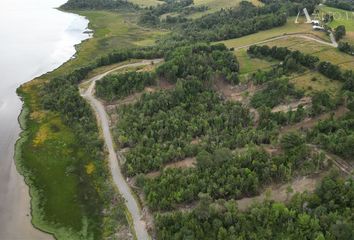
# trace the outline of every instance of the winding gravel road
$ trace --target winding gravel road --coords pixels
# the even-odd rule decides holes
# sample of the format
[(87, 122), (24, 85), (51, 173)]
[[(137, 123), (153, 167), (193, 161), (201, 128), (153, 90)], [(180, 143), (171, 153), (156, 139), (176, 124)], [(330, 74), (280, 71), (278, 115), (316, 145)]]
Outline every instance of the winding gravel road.
[(115, 183), (120, 193), (126, 201), (126, 205), (132, 217), (136, 236), (138, 240), (144, 240), (151, 239), (146, 229), (146, 223), (142, 219), (141, 211), (138, 205), (137, 201), (134, 197), (131, 191), (122, 174), (114, 146), (109, 124), (109, 119), (103, 104), (99, 100), (95, 98), (94, 92), (95, 86), (96, 81), (100, 80), (105, 76), (117, 70), (132, 67), (146, 66), (152, 63), (156, 64), (162, 61), (162, 59), (157, 59), (153, 60), (144, 60), (140, 62), (123, 65), (96, 76), (87, 81), (91, 83), (87, 90), (82, 90), (81, 94), (90, 104), (94, 110), (96, 114), (99, 125), (102, 130), (105, 144), (109, 152), (109, 164), (114, 183)]

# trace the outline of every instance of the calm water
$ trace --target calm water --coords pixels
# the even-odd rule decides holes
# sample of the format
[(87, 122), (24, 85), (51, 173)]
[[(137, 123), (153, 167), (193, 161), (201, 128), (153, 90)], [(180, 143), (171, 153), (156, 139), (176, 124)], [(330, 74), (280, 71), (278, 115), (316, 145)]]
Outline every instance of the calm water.
[(21, 84), (58, 67), (64, 62), (71, 58), (75, 51), (74, 45), (89, 37), (83, 33), (87, 26), (88, 22), (85, 18), (72, 14), (64, 13), (54, 9), (64, 3), (66, 0), (0, 0), (0, 239), (37, 239), (41, 238), (30, 225), (28, 194), (28, 190), (24, 184), (22, 178), (17, 174), (13, 161), (14, 146), (20, 130), (17, 120), (22, 104), (16, 94), (16, 90)]

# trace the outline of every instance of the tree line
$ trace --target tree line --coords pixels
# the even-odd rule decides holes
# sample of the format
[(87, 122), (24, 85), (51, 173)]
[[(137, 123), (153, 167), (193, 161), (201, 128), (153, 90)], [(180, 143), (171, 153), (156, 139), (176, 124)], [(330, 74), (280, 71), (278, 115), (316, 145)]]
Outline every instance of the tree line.
[(350, 44), (351, 43), (341, 41), (340, 43), (339, 41), (338, 48), (340, 51), (348, 54), (354, 56), (354, 45)]
[[(315, 56), (308, 54), (301, 53), (300, 51), (292, 51), (285, 47), (278, 47), (276, 46), (270, 47), (266, 45), (261, 46), (255, 45), (249, 47), (247, 51), (248, 54), (258, 57), (270, 57), (276, 59), (280, 61), (290, 61), (289, 59), (292, 59), (295, 64), (299, 64), (303, 66), (311, 69), (315, 69), (319, 61), (319, 58)], [(286, 62), (285, 63), (286, 66)]]
[(70, 0), (63, 4), (60, 8), (67, 10), (80, 9), (95, 9), (99, 10), (103, 9), (107, 10), (126, 9), (124, 10), (130, 9), (130, 10), (134, 9), (138, 9), (139, 7), (126, 0)]
[(345, 10), (352, 11), (354, 10), (354, 1), (352, 0), (328, 0), (324, 3), (328, 6)]

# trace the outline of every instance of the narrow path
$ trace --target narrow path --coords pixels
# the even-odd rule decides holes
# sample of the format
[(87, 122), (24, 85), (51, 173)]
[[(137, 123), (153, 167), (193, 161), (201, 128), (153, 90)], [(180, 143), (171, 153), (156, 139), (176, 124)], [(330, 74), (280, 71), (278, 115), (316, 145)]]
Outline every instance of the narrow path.
[(293, 37), (294, 38), (301, 38), (309, 40), (314, 41), (321, 44), (333, 47), (337, 47), (338, 45), (333, 36), (333, 34), (330, 35), (331, 41), (333, 42), (327, 42), (310, 36), (303, 34), (286, 34), (281, 36), (273, 37), (271, 38), (266, 40), (249, 44), (234, 48), (234, 50), (238, 50), (240, 49), (247, 48), (253, 45), (257, 45), (274, 41), (282, 39), (285, 39)]
[(338, 44), (332, 32), (330, 32), (330, 35), (329, 35), (332, 42), (333, 46), (337, 48), (338, 46)]
[(95, 98), (94, 91), (96, 81), (101, 79), (108, 74), (118, 70), (130, 67), (135, 67), (148, 65), (152, 63), (157, 63), (162, 61), (162, 59), (157, 59), (153, 60), (146, 60), (136, 63), (129, 64), (123, 65), (91, 78), (88, 82), (91, 82), (89, 88), (81, 94), (90, 104), (96, 114), (99, 125), (102, 130), (105, 144), (109, 152), (109, 164), (114, 183), (115, 183), (120, 193), (126, 201), (126, 205), (131, 215), (133, 222), (135, 233), (138, 240), (144, 240), (151, 239), (146, 229), (146, 223), (141, 219), (142, 215), (139, 206), (123, 176), (118, 160), (114, 147), (112, 136), (110, 131), (109, 120), (108, 116), (103, 105), (99, 100)]

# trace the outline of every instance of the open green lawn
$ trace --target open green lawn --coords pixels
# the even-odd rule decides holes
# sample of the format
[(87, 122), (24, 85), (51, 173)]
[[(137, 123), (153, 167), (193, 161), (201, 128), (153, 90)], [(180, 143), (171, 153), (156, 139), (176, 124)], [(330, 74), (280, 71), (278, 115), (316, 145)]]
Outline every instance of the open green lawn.
[(334, 21), (329, 24), (330, 27), (334, 28), (340, 25), (344, 25), (345, 26), (347, 31), (350, 32), (354, 32), (354, 12), (352, 12), (340, 9), (324, 6), (319, 7), (320, 11), (321, 16), (322, 16), (327, 13), (334, 16)]

